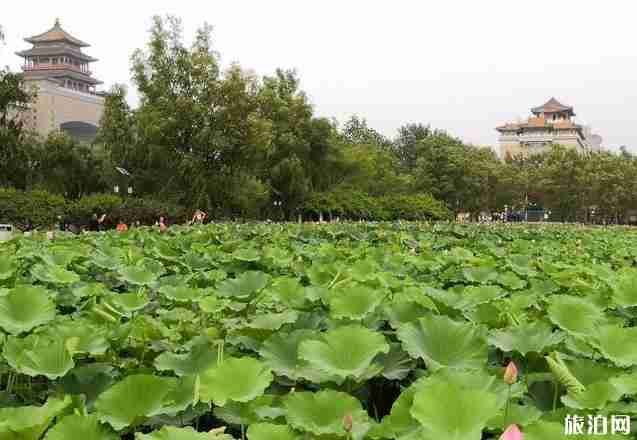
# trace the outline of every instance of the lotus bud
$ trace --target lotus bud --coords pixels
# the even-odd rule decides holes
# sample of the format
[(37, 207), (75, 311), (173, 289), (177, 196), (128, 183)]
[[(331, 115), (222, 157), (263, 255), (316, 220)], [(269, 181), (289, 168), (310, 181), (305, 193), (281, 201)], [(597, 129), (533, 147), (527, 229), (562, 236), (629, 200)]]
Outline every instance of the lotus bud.
[(351, 432), (353, 425), (353, 418), (351, 414), (346, 414), (343, 418), (343, 426), (346, 432)]
[(511, 385), (513, 384), (517, 381), (518, 371), (516, 366), (513, 361), (510, 361), (505, 370), (504, 375), (504, 380), (507, 384)]
[(523, 435), (516, 424), (512, 424), (504, 431), (499, 440), (523, 440)]

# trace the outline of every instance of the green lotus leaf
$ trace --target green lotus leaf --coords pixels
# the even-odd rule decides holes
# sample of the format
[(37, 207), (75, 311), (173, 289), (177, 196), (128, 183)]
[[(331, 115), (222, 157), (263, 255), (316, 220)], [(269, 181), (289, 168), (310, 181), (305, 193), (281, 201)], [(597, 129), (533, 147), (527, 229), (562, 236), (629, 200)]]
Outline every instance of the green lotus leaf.
[(521, 289), (525, 287), (527, 283), (516, 275), (515, 273), (511, 272), (506, 272), (506, 273), (498, 275), (497, 282), (507, 288), (513, 290), (517, 290)]
[(324, 334), (317, 340), (307, 340), (300, 343), (299, 350), (299, 357), (307, 361), (311, 367), (343, 379), (351, 378), (360, 379), (364, 377), (371, 365), (373, 360), (379, 353), (388, 353), (390, 348), (382, 334), (357, 325), (338, 327)]
[(109, 294), (109, 290), (104, 284), (95, 282), (91, 282), (89, 283), (79, 283), (73, 286), (71, 291), (76, 298), (80, 299), (88, 297), (97, 297), (104, 296)]
[(415, 368), (416, 363), (409, 355), (409, 354), (402, 350), (401, 344), (397, 343), (390, 343), (390, 351), (387, 353), (382, 353), (377, 357), (376, 362), (382, 366), (382, 376), (390, 380), (402, 380)]
[(402, 342), (404, 349), (414, 358), (423, 358), (428, 368), (434, 371), (444, 367), (464, 369), (479, 369), (485, 367), (487, 360), (487, 345), (481, 330), (471, 324), (457, 322), (445, 316), (437, 316), (431, 315), (419, 319), (418, 321), (406, 324), (400, 327), (397, 332), (398, 339)]
[[(598, 439), (619, 440), (629, 438), (624, 435), (610, 435), (610, 426), (606, 435), (587, 434), (588, 430), (588, 424), (587, 414), (583, 414), (584, 420), (583, 435), (565, 434), (565, 428), (564, 417), (562, 416), (560, 421), (541, 420), (537, 422), (527, 426), (523, 430), (524, 440), (570, 440), (574, 438), (581, 440), (593, 440)], [(574, 412), (569, 412), (570, 416)]]
[(561, 401), (567, 406), (571, 408), (582, 409), (601, 409), (605, 407), (608, 402), (615, 402), (619, 400), (622, 394), (615, 386), (608, 382), (600, 382), (588, 385), (584, 391), (574, 394), (569, 394), (562, 396)]
[(520, 427), (523, 427), (533, 423), (539, 420), (543, 413), (536, 407), (532, 405), (523, 405), (516, 403), (511, 403), (507, 415), (506, 422), (505, 419), (505, 411), (501, 409), (498, 415), (490, 419), (487, 423), (487, 427), (492, 430), (504, 430), (511, 424), (516, 424)]
[(119, 431), (161, 410), (164, 405), (165, 398), (172, 390), (176, 383), (174, 379), (147, 375), (131, 375), (117, 383), (101, 394), (95, 402), (95, 406), (99, 419), (110, 424), (115, 430)]
[(419, 423), (413, 418), (410, 411), (413, 404), (413, 400), (416, 393), (426, 379), (420, 379), (412, 384), (402, 392), (398, 398), (393, 404), (390, 413), (382, 419), (381, 423), (372, 429), (370, 433), (372, 438), (384, 439), (385, 438), (402, 438), (402, 436), (410, 432), (416, 432), (420, 427)]
[(524, 276), (532, 276), (536, 274), (536, 270), (533, 268), (534, 262), (528, 255), (516, 254), (510, 254), (507, 259), (512, 270), (519, 275)]
[(637, 373), (631, 373), (629, 374), (624, 374), (610, 379), (610, 384), (622, 395), (632, 395), (637, 394)]
[(65, 340), (76, 339), (74, 347), (74, 353), (82, 353), (94, 355), (100, 355), (105, 353), (111, 345), (107, 339), (108, 334), (105, 328), (92, 325), (90, 321), (81, 319), (73, 320), (69, 320), (59, 321), (43, 329), (39, 334), (47, 336), (53, 339)]
[(597, 331), (593, 342), (598, 348), (604, 357), (620, 367), (628, 367), (637, 365), (637, 327), (626, 328), (613, 325), (606, 325), (600, 327)]
[(270, 370), (261, 361), (251, 358), (246, 357), (242, 358), (228, 358), (216, 366), (205, 371), (201, 375), (201, 381), (199, 393), (201, 401), (205, 402), (212, 401), (217, 405), (224, 406), (228, 401), (247, 402), (252, 400), (261, 395), (274, 379)]
[(277, 330), (286, 324), (294, 323), (298, 318), (298, 312), (292, 310), (288, 310), (280, 313), (271, 313), (255, 315), (248, 323), (248, 327), (258, 329)]
[(78, 282), (81, 278), (75, 273), (67, 270), (62, 267), (42, 264), (38, 264), (31, 269), (31, 274), (37, 279), (45, 283), (58, 284), (70, 284)]
[(62, 399), (50, 397), (43, 406), (31, 406), (0, 408), (0, 439), (5, 440), (39, 440), (53, 419), (61, 413), (71, 404), (72, 400), (70, 396), (66, 396)]
[(250, 262), (255, 262), (259, 260), (260, 256), (259, 252), (255, 249), (251, 248), (240, 248), (232, 253), (232, 257), (237, 260), (241, 261)]
[(375, 310), (382, 301), (385, 295), (382, 290), (374, 289), (368, 287), (360, 284), (352, 284), (332, 291), (329, 301), (330, 309), (332, 316), (337, 319), (346, 319), (359, 320), (364, 318)]
[(383, 311), (386, 318), (389, 322), (391, 327), (395, 329), (399, 328), (401, 325), (415, 321), (421, 317), (426, 316), (432, 313), (432, 309), (428, 307), (425, 307), (415, 302), (408, 301), (404, 302), (393, 302), (383, 306)]
[(354, 439), (362, 439), (369, 428), (368, 418), (358, 399), (344, 393), (330, 390), (324, 390), (316, 393), (306, 392), (296, 392), (288, 394), (285, 398), (284, 403), (288, 425), (296, 429), (319, 435), (336, 435), (344, 438), (346, 433), (343, 423), (343, 418), (347, 415), (353, 416), (352, 433)]
[(305, 294), (305, 291), (299, 280), (295, 278), (284, 277), (276, 279), (272, 286), (271, 291), (272, 297), (279, 302), (291, 308), (300, 308), (304, 307), (308, 300)]
[(169, 426), (165, 426), (160, 430), (147, 434), (137, 433), (135, 439), (138, 440), (236, 440), (231, 435), (226, 434), (221, 430), (214, 430), (210, 432), (198, 432), (190, 427), (181, 428)]
[(561, 296), (552, 296), (548, 310), (548, 315), (552, 322), (568, 332), (577, 335), (585, 336), (591, 335), (604, 319), (603, 311), (586, 299), (571, 296), (561, 295)]
[(55, 379), (65, 375), (68, 371), (74, 367), (74, 363), (72, 354), (78, 339), (75, 338), (67, 340), (59, 339), (53, 339), (45, 336), (31, 335), (23, 339), (12, 337), (7, 338), (6, 342), (3, 348), (3, 356), (12, 367), (19, 372), (31, 376), (43, 375), (50, 379)]
[(231, 297), (237, 299), (246, 299), (260, 291), (267, 285), (269, 278), (267, 274), (257, 271), (250, 271), (242, 274), (237, 278), (223, 281), (217, 285), (217, 292), (220, 296), (227, 297)]
[(482, 432), (488, 421), (497, 415), (500, 408), (496, 395), (485, 391), (464, 389), (453, 383), (448, 383), (441, 381), (432, 381), (419, 389), (414, 398), (411, 414), (421, 425), (421, 438), (425, 439), (466, 440), (481, 440)]
[(174, 417), (179, 413), (186, 410), (189, 406), (199, 402), (199, 391), (200, 381), (199, 376), (188, 376), (177, 379), (169, 378), (164, 378), (170, 382), (166, 385), (169, 389), (162, 402), (161, 408), (155, 410), (148, 413), (148, 416), (153, 416), (166, 415)]
[(551, 326), (541, 321), (523, 323), (517, 326), (501, 330), (494, 330), (488, 338), (489, 344), (493, 345), (506, 352), (516, 351), (524, 355), (530, 352), (542, 353), (546, 347), (550, 347), (559, 344), (564, 338), (563, 332), (553, 332)]
[(247, 434), (248, 440), (303, 440), (302, 436), (294, 432), (288, 427), (284, 425), (278, 425), (266, 423), (260, 423), (256, 424), (253, 424), (248, 427)]
[(218, 355), (218, 348), (207, 343), (201, 343), (192, 346), (188, 352), (184, 354), (178, 354), (167, 352), (163, 353), (156, 358), (154, 362), (155, 368), (159, 371), (173, 371), (178, 376), (196, 375), (217, 365)]
[(467, 281), (482, 284), (486, 284), (494, 280), (498, 277), (498, 272), (494, 268), (486, 266), (480, 266), (476, 267), (471, 267), (463, 269), (463, 275)]
[(9, 333), (16, 334), (29, 331), (38, 326), (49, 322), (55, 318), (56, 309), (46, 290), (36, 287), (28, 287), (23, 286), (12, 289), (8, 294), (0, 296), (0, 327)]
[(86, 406), (92, 408), (94, 402), (100, 394), (112, 385), (116, 375), (115, 370), (110, 364), (98, 363), (94, 363), (96, 362), (76, 367), (69, 371), (60, 381), (64, 393), (75, 395), (84, 395), (86, 399)]
[(67, 440), (71, 439), (92, 440), (118, 440), (120, 437), (107, 426), (101, 424), (95, 415), (82, 416), (77, 414), (65, 417), (49, 430), (43, 440)]
[(442, 290), (430, 288), (424, 290), (430, 296), (448, 306), (456, 309), (463, 310), (472, 309), (479, 305), (490, 302), (507, 295), (507, 292), (496, 286), (467, 286), (467, 287), (448, 290)]
[(615, 285), (613, 291), (613, 299), (616, 304), (622, 307), (632, 307), (637, 306), (637, 270), (630, 270), (622, 273)]
[(204, 296), (205, 291), (202, 289), (194, 288), (186, 286), (168, 286), (162, 286), (159, 290), (160, 293), (167, 298), (179, 302), (187, 302), (196, 301), (200, 298)]
[[(571, 373), (576, 377), (579, 382), (585, 386), (587, 386), (597, 382), (607, 382), (613, 378), (618, 377), (623, 373), (623, 370), (612, 365), (589, 359), (579, 358), (565, 359), (564, 362)], [(592, 349), (589, 348), (588, 353), (590, 354)]]
[(144, 308), (149, 302), (148, 296), (144, 293), (116, 293), (104, 298), (104, 302), (119, 311), (125, 315), (129, 315)]
[(17, 269), (18, 264), (16, 259), (8, 257), (3, 256), (0, 260), (0, 281), (8, 279), (12, 277)]
[(144, 286), (153, 284), (159, 277), (159, 273), (153, 272), (147, 268), (139, 266), (126, 266), (118, 269), (121, 279), (131, 284)]
[(307, 340), (317, 339), (318, 335), (317, 332), (309, 330), (297, 330), (290, 333), (284, 332), (278, 332), (269, 337), (259, 348), (259, 354), (262, 358), (265, 364), (270, 368), (278, 375), (287, 377), (295, 381), (304, 378), (314, 382), (322, 382), (329, 381), (332, 376), (318, 370), (311, 368), (308, 362), (299, 358), (299, 346), (302, 341)]
[(438, 313), (438, 309), (434, 302), (424, 293), (423, 289), (417, 287), (411, 286), (413, 287), (408, 287), (394, 294), (392, 302), (397, 303), (411, 302)]
[(224, 407), (214, 407), (214, 415), (229, 424), (236, 425), (251, 425), (269, 419), (273, 420), (281, 417), (285, 414), (280, 397), (266, 394), (246, 403), (228, 401)]
[(211, 295), (212, 296), (207, 296), (199, 299), (198, 304), (202, 311), (212, 314), (220, 312), (227, 306), (227, 300), (216, 297)]

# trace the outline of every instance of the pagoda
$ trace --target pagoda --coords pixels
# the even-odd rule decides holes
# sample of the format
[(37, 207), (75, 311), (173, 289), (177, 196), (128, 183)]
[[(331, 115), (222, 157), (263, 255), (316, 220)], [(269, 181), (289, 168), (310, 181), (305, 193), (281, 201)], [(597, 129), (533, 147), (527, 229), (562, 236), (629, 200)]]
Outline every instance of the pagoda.
[(56, 19), (54, 26), (44, 33), (26, 38), (24, 40), (34, 46), (30, 49), (15, 53), (24, 58), (23, 70), (26, 80), (33, 79), (48, 79), (56, 82), (63, 87), (86, 93), (95, 93), (95, 87), (102, 82), (92, 77), (89, 67), (90, 63), (97, 61), (97, 59), (83, 53), (82, 48), (89, 47), (90, 45), (72, 36), (61, 28), (60, 21)]
[(530, 154), (544, 151), (554, 145), (558, 145), (574, 148), (580, 152), (589, 151), (599, 151), (601, 147), (601, 137), (592, 134), (589, 128), (575, 123), (574, 118), (575, 114), (573, 107), (560, 103), (556, 98), (552, 98), (542, 105), (531, 109), (532, 116), (525, 121), (505, 124), (496, 128), (500, 135), (499, 139), (501, 154), (504, 157)]
[(61, 130), (81, 140), (91, 140), (95, 136), (103, 110), (104, 102), (104, 94), (97, 91), (96, 86), (103, 83), (93, 76), (89, 65), (98, 60), (84, 53), (82, 49), (90, 46), (85, 42), (72, 36), (62, 28), (59, 19), (56, 19), (53, 27), (45, 32), (25, 39), (33, 47), (15, 53), (24, 59), (23, 73), (26, 84), (33, 86), (37, 91), (37, 99), (25, 115), (26, 123), (34, 131), (44, 136), (52, 131)]

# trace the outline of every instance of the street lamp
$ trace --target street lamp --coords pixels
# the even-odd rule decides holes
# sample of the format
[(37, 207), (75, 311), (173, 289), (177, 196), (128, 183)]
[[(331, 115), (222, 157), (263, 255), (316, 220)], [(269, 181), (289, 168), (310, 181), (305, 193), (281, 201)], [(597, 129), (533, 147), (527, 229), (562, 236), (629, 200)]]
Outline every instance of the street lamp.
[[(127, 190), (128, 195), (132, 195), (133, 193), (133, 187), (129, 183), (132, 176), (130, 172), (127, 170), (121, 167), (115, 167), (116, 171), (121, 175), (124, 176), (125, 182), (125, 183), (129, 184), (125, 186), (127, 186)], [(119, 193), (119, 187), (117, 184), (114, 188), (115, 193)], [(124, 190), (122, 190), (122, 193), (124, 193)]]

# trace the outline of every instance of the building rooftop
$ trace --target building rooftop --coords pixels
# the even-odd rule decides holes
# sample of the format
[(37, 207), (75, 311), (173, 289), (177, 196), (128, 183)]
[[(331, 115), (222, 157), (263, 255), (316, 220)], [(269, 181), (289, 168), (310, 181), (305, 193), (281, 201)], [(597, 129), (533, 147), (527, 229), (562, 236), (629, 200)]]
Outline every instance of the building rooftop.
[(532, 113), (536, 115), (546, 113), (558, 113), (567, 112), (574, 116), (573, 107), (568, 106), (564, 105), (553, 97), (542, 105), (531, 109)]
[(62, 42), (66, 42), (79, 47), (88, 47), (90, 45), (72, 36), (64, 30), (61, 27), (59, 19), (56, 19), (54, 26), (44, 33), (26, 38), (25, 41), (34, 44), (41, 43)]

